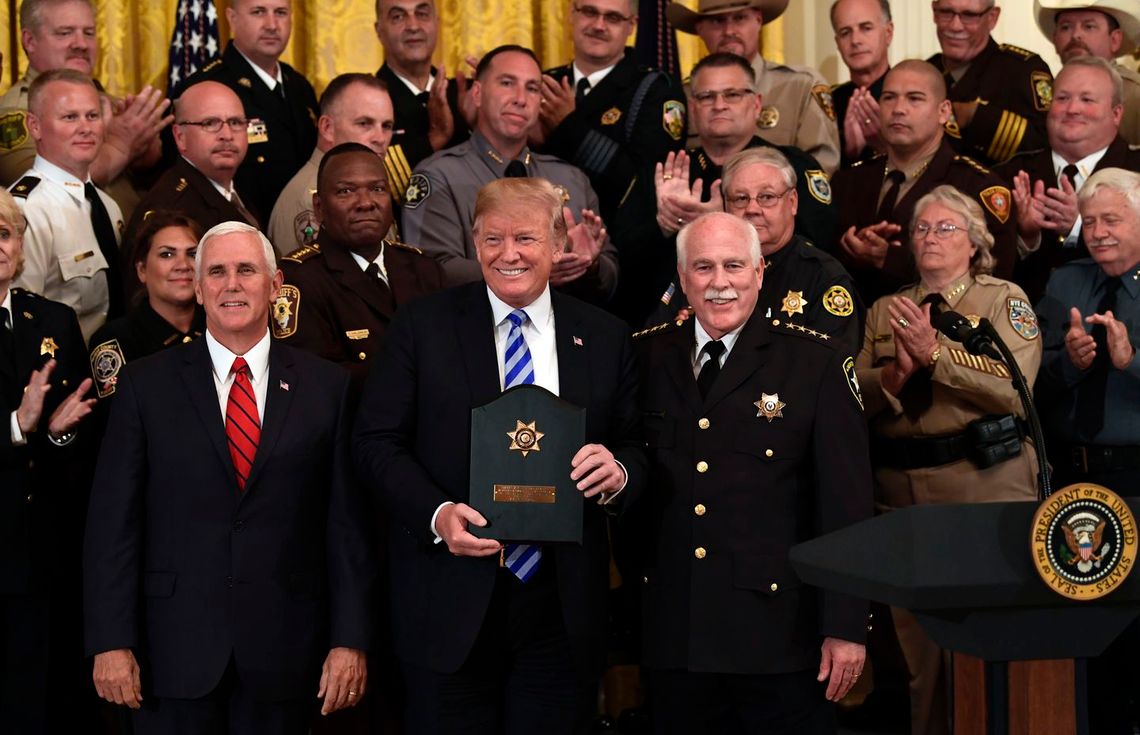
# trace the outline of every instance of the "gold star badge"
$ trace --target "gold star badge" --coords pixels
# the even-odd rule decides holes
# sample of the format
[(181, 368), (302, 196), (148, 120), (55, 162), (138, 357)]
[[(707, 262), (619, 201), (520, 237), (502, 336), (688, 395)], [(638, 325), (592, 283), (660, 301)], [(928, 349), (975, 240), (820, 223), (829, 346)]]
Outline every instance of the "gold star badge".
[(790, 317), (796, 314), (804, 314), (803, 308), (806, 303), (802, 291), (793, 291), (789, 290), (782, 302), (781, 311), (785, 313)]
[(775, 418), (783, 418), (782, 409), (787, 405), (779, 399), (778, 393), (772, 394), (762, 393), (761, 399), (753, 403), (758, 409), (757, 417), (766, 417), (769, 423)]
[(546, 435), (536, 429), (536, 421), (526, 424), (520, 420), (516, 420), (516, 430), (506, 433), (511, 439), (509, 450), (521, 452), (524, 458), (531, 451), (537, 452), (541, 451), (538, 442)]
[(40, 355), (50, 355), (51, 359), (55, 357), (55, 352), (59, 347), (52, 337), (46, 337), (41, 341)]

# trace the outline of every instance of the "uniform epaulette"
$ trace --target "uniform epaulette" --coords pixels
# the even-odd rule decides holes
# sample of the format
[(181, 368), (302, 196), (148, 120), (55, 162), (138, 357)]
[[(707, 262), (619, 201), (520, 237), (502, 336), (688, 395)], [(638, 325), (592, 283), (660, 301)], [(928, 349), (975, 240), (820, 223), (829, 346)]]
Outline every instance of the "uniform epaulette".
[[(682, 327), (687, 319), (682, 317), (676, 317), (676, 318), (634, 333), (630, 336), (632, 340), (639, 340), (648, 337), (667, 333), (675, 329)], [(691, 307), (684, 308), (691, 310)], [(690, 314), (688, 318), (692, 318)]]
[(208, 72), (222, 64), (222, 58), (217, 58), (209, 63), (199, 71), (204, 72)]
[(41, 179), (34, 176), (24, 176), (11, 188), (11, 194), (16, 197), (26, 198), (36, 186), (40, 183)]
[(785, 322), (779, 319), (772, 319), (772, 325), (778, 333), (794, 335), (810, 338), (820, 343), (829, 343), (831, 339), (830, 335), (823, 333), (802, 325), (789, 322)]
[(854, 162), (851, 166), (851, 168), (855, 168), (861, 166), (866, 163), (870, 162), (874, 163), (886, 157), (884, 153), (876, 153), (869, 159), (861, 159)]
[(401, 249), (410, 251), (423, 256), (423, 251), (419, 248), (399, 241), (391, 240), (385, 240), (387, 245)]
[(21, 287), (17, 287), (13, 286), (10, 291), (10, 293), (15, 294), (21, 294), (26, 297), (33, 299), (38, 299), (42, 297), (36, 292), (29, 291)]
[(1000, 44), (998, 48), (1002, 51), (1017, 55), (1024, 59), (1028, 59), (1036, 55), (1036, 53), (1018, 46), (1010, 44)]
[(302, 263), (320, 254), (319, 246), (315, 244), (304, 245), (284, 256), (283, 259), (298, 263)]
[(966, 155), (956, 155), (953, 160), (962, 162), (968, 165), (983, 174), (988, 175), (992, 172), (975, 160)]

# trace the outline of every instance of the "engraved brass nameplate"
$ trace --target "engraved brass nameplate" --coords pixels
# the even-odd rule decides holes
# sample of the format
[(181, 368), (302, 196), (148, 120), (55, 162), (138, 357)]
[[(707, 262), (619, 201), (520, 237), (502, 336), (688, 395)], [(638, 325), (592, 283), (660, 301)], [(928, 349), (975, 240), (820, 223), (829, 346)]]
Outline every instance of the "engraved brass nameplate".
[(503, 485), (495, 484), (493, 494), (493, 501), (504, 503), (529, 503), (552, 504), (556, 503), (556, 486)]

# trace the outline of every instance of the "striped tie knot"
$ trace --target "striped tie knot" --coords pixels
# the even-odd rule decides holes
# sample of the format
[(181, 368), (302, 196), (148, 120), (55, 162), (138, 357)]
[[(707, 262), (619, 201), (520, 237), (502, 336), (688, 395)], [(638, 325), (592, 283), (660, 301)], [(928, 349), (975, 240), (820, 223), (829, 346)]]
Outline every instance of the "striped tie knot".
[(521, 309), (516, 309), (507, 315), (507, 319), (511, 322), (514, 328), (520, 328), (528, 319), (526, 312)]
[(235, 358), (230, 372), (236, 376), (238, 373), (245, 374), (248, 379), (249, 375), (249, 367), (244, 357), (239, 356)]

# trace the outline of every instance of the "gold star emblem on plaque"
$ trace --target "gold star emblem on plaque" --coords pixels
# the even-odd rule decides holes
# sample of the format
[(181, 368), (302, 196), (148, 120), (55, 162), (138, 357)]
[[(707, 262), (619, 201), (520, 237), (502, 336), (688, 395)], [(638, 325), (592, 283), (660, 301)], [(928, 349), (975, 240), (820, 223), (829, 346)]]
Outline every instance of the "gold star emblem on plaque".
[(787, 405), (779, 399), (778, 393), (770, 394), (762, 393), (761, 399), (753, 403), (758, 409), (757, 417), (766, 417), (769, 423), (775, 418), (783, 418), (782, 409)]
[(804, 314), (803, 308), (806, 303), (802, 291), (793, 291), (789, 290), (782, 302), (781, 311), (785, 313), (790, 317), (796, 314)]
[(40, 355), (50, 355), (51, 359), (55, 357), (55, 352), (59, 347), (52, 337), (46, 337), (41, 341), (40, 351)]
[(530, 451), (541, 452), (538, 442), (546, 435), (537, 430), (535, 420), (527, 424), (520, 420), (516, 420), (516, 430), (506, 433), (511, 439), (509, 450), (519, 451), (525, 458)]

